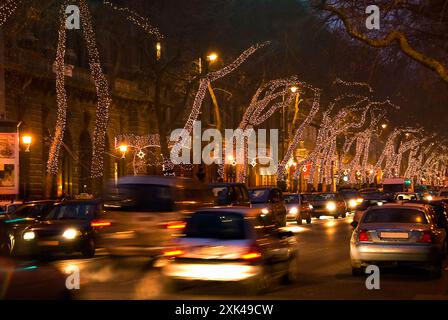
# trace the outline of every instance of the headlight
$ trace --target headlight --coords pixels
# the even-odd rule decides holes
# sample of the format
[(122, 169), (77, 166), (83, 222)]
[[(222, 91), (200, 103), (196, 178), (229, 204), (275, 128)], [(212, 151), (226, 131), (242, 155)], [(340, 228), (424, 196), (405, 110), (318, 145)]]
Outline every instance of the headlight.
[(358, 204), (357, 200), (353, 199), (350, 199), (348, 203), (350, 208), (354, 209), (357, 205)]
[(73, 229), (68, 229), (64, 231), (63, 236), (66, 239), (71, 240), (75, 239), (78, 235), (79, 232), (77, 230)]
[(269, 209), (268, 208), (264, 208), (261, 210), (262, 214), (268, 214), (269, 213)]
[(29, 232), (25, 232), (23, 236), (23, 239), (26, 240), (31, 240), (35, 239), (35, 233), (32, 231), (27, 231)]
[(289, 211), (290, 214), (292, 214), (296, 215), (298, 212), (298, 208), (296, 207), (292, 207)]
[(309, 204), (309, 209), (312, 210), (314, 209), (312, 208), (314, 208), (312, 204)]
[(363, 198), (357, 198), (356, 201), (358, 204), (362, 203), (363, 202)]
[(432, 201), (433, 199), (434, 198), (430, 195), (429, 195), (424, 198), (428, 201)]
[(326, 206), (326, 209), (330, 211), (335, 211), (336, 209), (336, 204), (333, 202), (328, 202)]

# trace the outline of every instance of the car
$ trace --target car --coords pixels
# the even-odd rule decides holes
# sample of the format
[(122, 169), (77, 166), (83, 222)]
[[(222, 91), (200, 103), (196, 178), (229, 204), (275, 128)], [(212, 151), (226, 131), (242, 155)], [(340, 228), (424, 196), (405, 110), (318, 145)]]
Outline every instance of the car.
[(396, 195), (394, 196), (395, 200), (402, 201), (416, 200), (420, 200), (418, 193), (412, 192), (399, 192), (394, 194)]
[(283, 193), (286, 205), (287, 212), (286, 217), (287, 220), (292, 220), (297, 222), (297, 224), (302, 224), (302, 220), (305, 220), (307, 224), (310, 224), (312, 220), (311, 214), (310, 205), (306, 199), (305, 195), (298, 193)]
[(340, 194), (333, 192), (322, 192), (320, 193), (314, 193), (310, 201), (311, 207), (310, 206), (312, 216), (318, 218), (318, 219), (322, 216), (332, 216), (336, 219), (340, 217), (344, 218), (346, 217), (347, 209), (345, 202), (343, 198)]
[(230, 183), (223, 182), (221, 183), (215, 183), (209, 184), (209, 187), (213, 193), (215, 200), (215, 204), (219, 206), (241, 206), (250, 207), (251, 205), (249, 194), (247, 186), (243, 183)]
[(287, 214), (285, 202), (281, 189), (274, 187), (259, 187), (255, 188), (249, 188), (249, 195), (251, 202), (252, 208), (260, 208), (266, 214), (272, 214), (275, 218), (276, 223), (281, 227), (286, 226), (286, 214)]
[(144, 256), (155, 262), (162, 254), (165, 247), (170, 245), (171, 239), (182, 231), (185, 218), (194, 211), (204, 206), (214, 206), (214, 200), (210, 190), (205, 184), (201, 184), (192, 179), (172, 176), (129, 176), (119, 178), (116, 185), (111, 188), (104, 197), (104, 207), (111, 222), (111, 226), (101, 234), (99, 242), (113, 257), (126, 256)]
[(431, 277), (441, 277), (442, 263), (445, 250), (444, 246), (446, 242), (446, 234), (445, 229), (439, 228), (427, 204), (406, 204), (388, 204), (368, 208), (353, 232), (350, 241), (350, 252), (352, 271), (352, 275), (361, 275), (364, 268), (369, 265), (399, 264), (423, 266), (428, 269)]
[(13, 212), (20, 206), (24, 203), (22, 202), (18, 202), (13, 201), (9, 202), (1, 202), (0, 205), (0, 216), (12, 213)]
[(251, 294), (257, 294), (269, 289), (270, 284), (275, 280), (281, 279), (287, 282), (293, 282), (297, 280), (298, 266), (298, 241), (292, 232), (277, 228), (274, 217), (270, 214), (265, 214), (259, 209), (240, 207), (215, 208), (200, 209), (188, 218), (182, 237), (176, 239), (174, 245), (165, 252), (165, 262), (161, 268), (162, 274), (166, 280), (168, 290), (179, 289), (185, 282), (189, 283), (209, 281), (218, 282), (236, 282), (244, 285)]
[(39, 200), (37, 201), (32, 201), (26, 202), (17, 208), (14, 212), (3, 215), (0, 219), (0, 254), (2, 255), (13, 256), (20, 251), (19, 247), (22, 243), (19, 238), (23, 229), (33, 224), (38, 220), (43, 220), (52, 208), (56, 202), (56, 200)]
[(448, 189), (444, 188), (442, 189), (440, 189), (437, 195), (438, 197), (443, 198), (448, 198)]
[(361, 194), (358, 190), (354, 189), (340, 189), (339, 192), (343, 198), (350, 213), (354, 213), (357, 207), (363, 200)]
[(43, 220), (38, 220), (33, 224), (18, 230), (16, 237), (16, 241), (19, 245), (16, 250), (18, 255), (25, 255), (38, 256), (57, 253), (66, 253), (70, 254), (80, 252), (84, 258), (92, 258), (95, 254), (98, 233), (104, 228), (110, 226), (110, 222), (104, 219), (104, 212), (101, 201), (96, 199), (91, 200), (71, 200), (63, 201), (54, 205)]
[(387, 203), (395, 202), (389, 193), (379, 192), (368, 192), (370, 193), (365, 193), (363, 196), (363, 201), (356, 207), (355, 212), (353, 218), (353, 222), (358, 223), (360, 220), (363, 214), (369, 207), (374, 206), (381, 206)]

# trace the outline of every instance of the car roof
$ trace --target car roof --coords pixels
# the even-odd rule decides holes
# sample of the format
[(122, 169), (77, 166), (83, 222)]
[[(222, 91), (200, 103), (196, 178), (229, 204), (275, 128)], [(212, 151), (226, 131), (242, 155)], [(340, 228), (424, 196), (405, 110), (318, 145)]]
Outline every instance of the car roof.
[(223, 207), (216, 206), (212, 207), (205, 207), (195, 211), (195, 213), (206, 212), (217, 213), (215, 214), (224, 213), (237, 213), (241, 214), (245, 216), (256, 216), (261, 213), (261, 209), (259, 208), (250, 208), (241, 206)]
[(245, 185), (244, 183), (232, 182), (219, 182), (217, 183), (211, 183), (207, 186), (211, 187), (228, 186), (238, 186)]
[(164, 186), (175, 187), (187, 185), (198, 186), (198, 182), (197, 182), (190, 178), (183, 177), (163, 176), (153, 176), (148, 175), (144, 176), (128, 176), (122, 177), (118, 179), (117, 185), (128, 184), (138, 184), (159, 185)]
[(380, 206), (370, 207), (369, 210), (385, 209), (390, 208), (400, 208), (405, 209), (414, 208), (418, 209), (423, 210), (425, 209), (427, 205), (426, 204), (412, 203), (402, 203), (404, 204), (396, 203), (387, 203)]
[(23, 203), (23, 205), (41, 204), (54, 203), (55, 203), (59, 200), (35, 200), (31, 201), (28, 201)]

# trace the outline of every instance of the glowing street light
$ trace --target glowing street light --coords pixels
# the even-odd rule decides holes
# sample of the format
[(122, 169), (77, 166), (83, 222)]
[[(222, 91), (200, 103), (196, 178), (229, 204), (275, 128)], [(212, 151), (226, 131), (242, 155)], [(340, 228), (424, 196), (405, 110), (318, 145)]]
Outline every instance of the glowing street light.
[(292, 93), (296, 93), (298, 91), (298, 87), (294, 86), (293, 85), (290, 89)]
[(388, 128), (387, 127), (387, 123), (386, 125), (385, 123), (380, 126), (384, 129)]
[(122, 158), (125, 158), (126, 153), (128, 149), (128, 146), (124, 144), (123, 144), (119, 146), (119, 150), (122, 154)]
[(216, 53), (211, 53), (211, 54), (207, 56), (207, 57), (210, 62), (211, 63), (215, 62), (217, 60), (218, 56)]
[(32, 137), (29, 135), (25, 135), (23, 136), (22, 137), (22, 141), (25, 146), (26, 147), (25, 152), (29, 152), (30, 146), (32, 141)]

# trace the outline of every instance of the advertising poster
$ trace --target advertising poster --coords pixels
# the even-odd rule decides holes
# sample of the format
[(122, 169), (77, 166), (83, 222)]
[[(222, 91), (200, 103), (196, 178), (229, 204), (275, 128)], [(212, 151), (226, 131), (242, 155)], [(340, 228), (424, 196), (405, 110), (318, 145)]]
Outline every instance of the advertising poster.
[(7, 195), (18, 194), (19, 188), (18, 174), (19, 166), (19, 152), (18, 133), (0, 133), (0, 195)]

